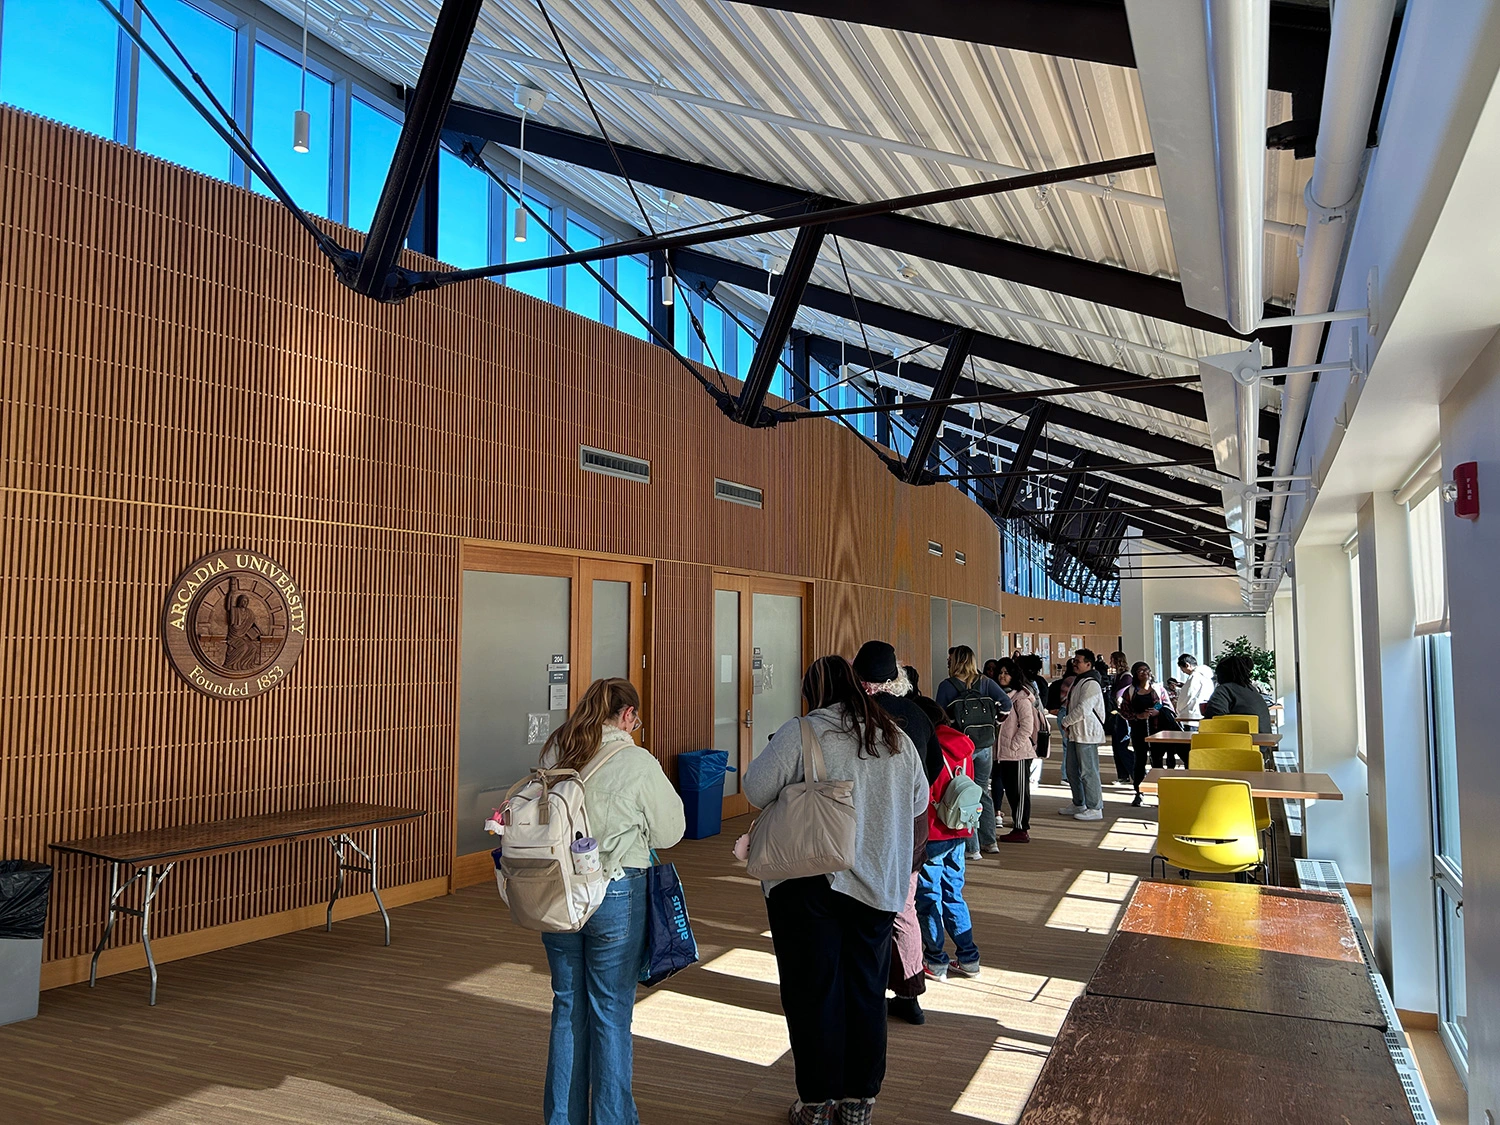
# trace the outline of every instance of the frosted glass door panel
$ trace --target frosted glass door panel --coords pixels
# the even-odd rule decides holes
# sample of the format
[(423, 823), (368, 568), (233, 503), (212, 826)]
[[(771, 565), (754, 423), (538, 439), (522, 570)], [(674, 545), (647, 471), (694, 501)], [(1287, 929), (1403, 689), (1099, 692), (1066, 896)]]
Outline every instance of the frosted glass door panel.
[[(714, 677), (714, 748), (729, 752), (729, 765), (739, 767), (741, 733), (739, 648), (740, 642), (740, 593), (730, 590), (715, 590)], [(739, 793), (738, 773), (731, 773), (725, 777), (725, 796)]]
[(781, 725), (802, 713), (801, 682), (803, 674), (802, 637), (802, 597), (796, 596), (756, 593), (752, 597), (752, 757), (758, 754)]
[(979, 636), (979, 609), (974, 605), (953, 600), (951, 604), (952, 627), (951, 632), (951, 646), (967, 645), (980, 659), (981, 648)]
[(547, 731), (558, 728), (568, 715), (567, 707), (551, 709), (547, 667), (554, 654), (569, 655), (571, 582), (569, 578), (475, 571), (463, 572), (461, 672), (457, 817), (457, 855), (493, 849), (497, 841), (483, 831), (483, 822), (508, 788), (537, 763)]
[(930, 598), (931, 662), (930, 667), (931, 679), (920, 685), (922, 694), (931, 697), (935, 696), (937, 687), (947, 676), (947, 652), (949, 644), (948, 600), (934, 597)]
[(594, 579), (592, 583), (591, 679), (615, 678), (630, 679), (630, 582)]
[(980, 608), (980, 644), (979, 655), (982, 663), (992, 659), (996, 659), (1009, 654), (1002, 651), (999, 638), (999, 615), (990, 609)]

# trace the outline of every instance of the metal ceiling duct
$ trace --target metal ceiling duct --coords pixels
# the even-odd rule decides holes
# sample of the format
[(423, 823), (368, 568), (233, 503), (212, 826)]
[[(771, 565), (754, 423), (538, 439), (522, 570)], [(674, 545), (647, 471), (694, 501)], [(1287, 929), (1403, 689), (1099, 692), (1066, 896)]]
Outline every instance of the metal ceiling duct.
[(1270, 0), (1126, 0), (1126, 9), (1184, 297), (1189, 307), (1224, 318), (1240, 333), (1254, 332), (1262, 314), (1269, 30)]

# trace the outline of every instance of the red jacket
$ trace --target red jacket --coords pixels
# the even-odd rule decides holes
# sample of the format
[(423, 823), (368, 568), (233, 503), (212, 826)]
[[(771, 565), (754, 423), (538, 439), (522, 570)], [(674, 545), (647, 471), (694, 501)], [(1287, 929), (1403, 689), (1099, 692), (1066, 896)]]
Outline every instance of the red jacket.
[(954, 776), (960, 772), (974, 778), (973, 761), (975, 750), (972, 740), (951, 726), (945, 724), (937, 726), (936, 735), (943, 753), (945, 768), (931, 785), (929, 813), (929, 841), (949, 840), (969, 837), (973, 833), (967, 829), (951, 829), (940, 820), (936, 807), (951, 779), (950, 770)]

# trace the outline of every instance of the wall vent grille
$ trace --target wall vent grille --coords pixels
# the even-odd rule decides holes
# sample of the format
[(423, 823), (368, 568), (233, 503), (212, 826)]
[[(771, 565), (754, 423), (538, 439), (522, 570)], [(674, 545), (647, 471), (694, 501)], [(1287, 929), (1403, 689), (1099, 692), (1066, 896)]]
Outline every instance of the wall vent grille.
[(966, 565), (966, 553), (959, 551), (954, 551), (954, 560), (959, 565)]
[(579, 446), (579, 463), (582, 470), (644, 483), (650, 483), (650, 462), (645, 460), (584, 445)]
[(748, 506), (759, 509), (763, 508), (763, 490), (727, 480), (715, 478), (714, 493), (716, 499)]
[(928, 548), (929, 554), (936, 556), (942, 556), (944, 552), (942, 544), (934, 541), (928, 541)]

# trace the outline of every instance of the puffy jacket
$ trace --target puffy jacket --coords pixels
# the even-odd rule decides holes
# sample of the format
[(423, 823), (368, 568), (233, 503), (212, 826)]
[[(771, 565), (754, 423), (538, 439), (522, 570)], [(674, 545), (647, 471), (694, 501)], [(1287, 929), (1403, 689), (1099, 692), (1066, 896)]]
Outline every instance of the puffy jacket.
[(1036, 757), (1036, 738), (1038, 727), (1038, 713), (1031, 694), (1023, 688), (1012, 690), (1006, 689), (1012, 703), (1012, 708), (999, 727), (995, 750), (996, 760), (1006, 761), (1027, 760)]
[(975, 751), (972, 740), (951, 726), (944, 724), (936, 727), (936, 735), (942, 750), (945, 767), (931, 786), (929, 810), (929, 841), (966, 838), (972, 835), (971, 830), (949, 828), (938, 816), (936, 807), (951, 779), (949, 770), (955, 777), (959, 772), (974, 778), (973, 758)]
[(1104, 721), (1106, 713), (1102, 687), (1098, 678), (1092, 675), (1084, 675), (1076, 679), (1069, 693), (1067, 710), (1060, 720), (1067, 738), (1076, 743), (1098, 745), (1105, 740)]

